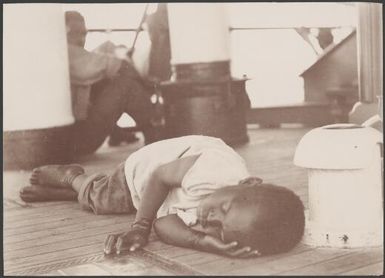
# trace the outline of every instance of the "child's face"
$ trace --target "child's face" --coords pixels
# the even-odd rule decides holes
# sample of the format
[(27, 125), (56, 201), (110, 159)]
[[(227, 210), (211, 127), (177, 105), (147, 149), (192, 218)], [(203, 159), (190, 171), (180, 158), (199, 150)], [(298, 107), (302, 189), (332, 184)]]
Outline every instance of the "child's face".
[(201, 225), (211, 232), (209, 234), (216, 235), (224, 241), (229, 241), (236, 240), (242, 234), (244, 234), (251, 230), (251, 226), (258, 215), (257, 206), (248, 202), (234, 201), (234, 198), (243, 192), (247, 186), (241, 186), (238, 185), (234, 186), (229, 186), (216, 191), (204, 199), (200, 204), (198, 208), (198, 220)]

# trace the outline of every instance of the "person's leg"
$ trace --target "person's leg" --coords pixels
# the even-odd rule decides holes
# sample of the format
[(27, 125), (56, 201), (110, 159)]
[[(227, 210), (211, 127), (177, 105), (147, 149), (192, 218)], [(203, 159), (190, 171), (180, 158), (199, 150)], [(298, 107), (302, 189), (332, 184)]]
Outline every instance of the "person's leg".
[[(31, 186), (27, 186), (22, 189), (19, 196), (25, 201), (30, 202), (50, 201), (63, 200), (78, 200), (84, 209), (91, 210), (96, 214), (121, 213), (130, 213), (134, 211), (130, 193), (126, 181), (124, 171), (124, 163), (121, 163), (111, 175), (105, 175), (99, 174), (89, 175), (77, 172), (73, 174), (70, 170), (73, 165), (61, 165), (60, 169), (55, 165), (51, 165), (40, 167), (38, 181), (49, 181), (51, 184), (41, 184), (37, 183)], [(49, 180), (44, 178), (49, 177)]]
[(124, 163), (121, 163), (111, 175), (97, 175), (89, 176), (81, 175), (74, 179), (72, 186), (78, 193), (78, 200), (84, 210), (91, 210), (96, 214), (108, 214), (127, 213), (131, 213), (135, 211), (131, 198), (131, 195), (127, 185), (124, 170)]
[(142, 130), (147, 141), (152, 141), (153, 134), (151, 121), (153, 117), (153, 107), (151, 101), (151, 88), (145, 85), (141, 78), (132, 65), (126, 65), (119, 70), (119, 75), (110, 80), (103, 80), (93, 85), (91, 91), (91, 102), (86, 120), (76, 122), (74, 126), (71, 145), (74, 155), (80, 155), (94, 152), (104, 141), (108, 135), (112, 133), (117, 121), (124, 111), (134, 118), (137, 124)]
[(51, 165), (43, 166), (33, 169), (30, 179), (31, 185), (51, 185), (56, 187), (69, 188), (71, 187), (72, 183), (76, 176), (80, 175), (85, 173), (84, 169), (79, 165), (74, 164), (72, 165)]
[(91, 87), (91, 96), (87, 118), (86, 120), (78, 121), (74, 124), (70, 141), (71, 151), (74, 156), (92, 153), (98, 149), (112, 130), (123, 111), (122, 106), (122, 102), (124, 102), (125, 95), (123, 90), (115, 84), (114, 80), (109, 80), (105, 79), (95, 84)]
[(84, 174), (84, 169), (79, 165), (46, 165), (48, 166), (43, 166), (33, 169), (30, 179), (31, 186), (23, 187), (20, 192), (20, 196), (23, 201), (30, 202), (53, 201), (57, 201), (61, 200), (66, 201), (76, 201), (78, 193), (72, 189), (72, 183), (77, 176)]
[(151, 97), (154, 92), (154, 88), (152, 85), (148, 84), (139, 76), (131, 64), (122, 69), (121, 73), (123, 78), (122, 79), (124, 85), (128, 90), (126, 101), (124, 105), (123, 111), (130, 115), (135, 121), (137, 125), (143, 133), (145, 140), (145, 145), (161, 139), (159, 131), (154, 124), (158, 115), (156, 115), (154, 105), (151, 101)]

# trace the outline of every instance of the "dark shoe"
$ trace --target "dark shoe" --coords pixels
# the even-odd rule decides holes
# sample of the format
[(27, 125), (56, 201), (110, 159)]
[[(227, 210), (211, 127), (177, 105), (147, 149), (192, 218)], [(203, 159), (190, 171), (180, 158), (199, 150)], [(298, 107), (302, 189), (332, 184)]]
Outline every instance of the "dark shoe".
[(115, 128), (109, 138), (108, 145), (112, 147), (115, 146), (119, 146), (122, 142), (131, 143), (138, 141), (140, 139), (134, 134), (136, 133), (132, 131), (128, 128), (123, 128), (117, 127), (119, 128)]

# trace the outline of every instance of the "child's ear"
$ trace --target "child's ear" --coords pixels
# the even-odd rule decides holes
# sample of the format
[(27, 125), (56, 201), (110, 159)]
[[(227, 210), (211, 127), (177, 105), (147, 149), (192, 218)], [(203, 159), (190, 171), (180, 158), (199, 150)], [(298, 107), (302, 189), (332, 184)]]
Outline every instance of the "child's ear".
[(244, 179), (239, 182), (240, 185), (257, 185), (262, 183), (263, 181), (263, 180), (257, 177), (249, 177)]

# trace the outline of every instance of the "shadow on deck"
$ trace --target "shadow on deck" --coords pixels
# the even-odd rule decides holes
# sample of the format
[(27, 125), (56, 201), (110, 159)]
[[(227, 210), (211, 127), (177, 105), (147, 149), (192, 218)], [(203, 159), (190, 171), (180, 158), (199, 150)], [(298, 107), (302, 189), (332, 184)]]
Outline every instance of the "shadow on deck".
[[(4, 275), (221, 275), (364, 275), (383, 274), (383, 247), (351, 249), (323, 248), (314, 248), (301, 243), (289, 253), (251, 259), (232, 259), (188, 249), (167, 245), (159, 241), (155, 234), (151, 235), (150, 242), (143, 250), (116, 258), (103, 257), (103, 242), (106, 234), (122, 232), (128, 227), (133, 219), (133, 215), (109, 215), (97, 216), (82, 210), (76, 202), (23, 203), (18, 196), (19, 189), (28, 183), (30, 172), (5, 171), (3, 175), (3, 198), (4, 218), (3, 239)], [(304, 128), (263, 129), (249, 128), (250, 143), (235, 148), (245, 159), (252, 174), (263, 178), (265, 182), (274, 183), (288, 187), (296, 192), (307, 207), (307, 176), (304, 170), (293, 165), (292, 160), (296, 146), (301, 138), (308, 130)], [(108, 173), (131, 153), (142, 146), (142, 141), (130, 145), (113, 148), (103, 147), (95, 154), (81, 159), (77, 162), (84, 165), (88, 173), (103, 172)]]

